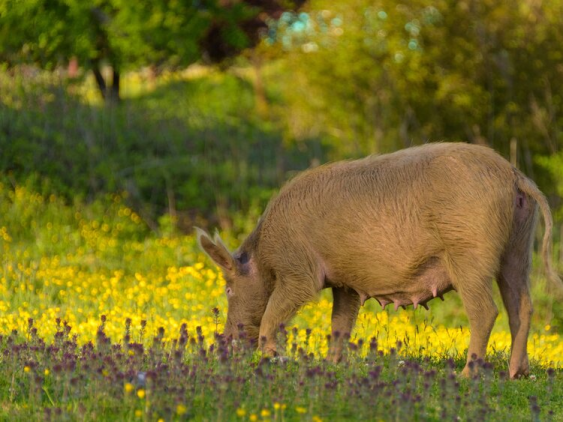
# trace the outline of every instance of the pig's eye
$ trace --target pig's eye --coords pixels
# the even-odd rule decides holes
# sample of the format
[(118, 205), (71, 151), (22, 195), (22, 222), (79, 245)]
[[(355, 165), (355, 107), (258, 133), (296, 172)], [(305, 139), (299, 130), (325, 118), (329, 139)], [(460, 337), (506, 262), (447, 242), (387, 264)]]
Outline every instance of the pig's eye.
[(230, 298), (234, 293), (231, 287), (226, 287), (226, 293), (228, 298)]

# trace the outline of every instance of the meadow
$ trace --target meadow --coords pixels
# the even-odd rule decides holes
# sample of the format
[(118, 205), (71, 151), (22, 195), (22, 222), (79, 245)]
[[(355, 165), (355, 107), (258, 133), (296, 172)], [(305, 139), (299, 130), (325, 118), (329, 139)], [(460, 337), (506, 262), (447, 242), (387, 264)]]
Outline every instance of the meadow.
[[(534, 275), (534, 296), (543, 304), (534, 321), (529, 343), (532, 371), (530, 379), (507, 381), (507, 365), (510, 342), (505, 313), (501, 312), (489, 345), (488, 362), (475, 361), (476, 375), (468, 381), (456, 375), (463, 368), (469, 333), (460, 302), (454, 293), (447, 294), (445, 302), (430, 303), (430, 310), (382, 310), (373, 300), (365, 304), (351, 338), (329, 338), (331, 295), (323, 293), (316, 302), (306, 306), (287, 327), (280, 327), (279, 339), (284, 359), (264, 359), (254, 345), (244, 339), (233, 346), (220, 336), (227, 313), (222, 276), (198, 249), (194, 237), (163, 229), (160, 233), (151, 232), (140, 216), (127, 206), (125, 195), (107, 195), (87, 204), (77, 199), (71, 202), (53, 194), (45, 195), (5, 177), (0, 185), (0, 248), (2, 259), (0, 286), (0, 420), (348, 420), (505, 420), (509, 418), (540, 420), (563, 420), (563, 339), (557, 327), (546, 324), (546, 284), (541, 278), (541, 265)], [(334, 365), (324, 361), (330, 340), (347, 343), (345, 363)], [(223, 234), (232, 248), (240, 240), (228, 232)]]
[[(133, 2), (106, 0), (90, 5), (68, 1), (0, 2), (0, 110), (0, 421), (437, 421), (563, 421), (563, 294), (546, 282), (541, 262), (535, 254), (531, 288), (535, 311), (528, 343), (531, 375), (515, 382), (507, 379), (511, 338), (498, 290), (494, 295), (500, 311), (485, 360), (474, 360), (471, 378), (459, 378), (469, 340), (468, 322), (459, 297), (453, 292), (429, 304), (430, 309), (383, 310), (373, 299), (364, 304), (352, 336), (330, 337), (331, 294), (327, 290), (278, 331), (280, 358), (267, 359), (243, 333), (235, 343), (221, 337), (228, 310), (222, 275), (198, 249), (192, 226), (219, 230), (230, 248), (235, 248), (251, 230), (271, 195), (297, 172), (324, 162), (388, 152), (433, 141), (462, 141), (491, 146), (536, 182), (550, 201), (555, 221), (553, 258), (557, 271), (563, 273), (563, 84), (561, 60), (563, 2), (435, 2), (372, 0)], [(336, 365), (325, 360), (331, 341), (344, 343), (344, 361)]]

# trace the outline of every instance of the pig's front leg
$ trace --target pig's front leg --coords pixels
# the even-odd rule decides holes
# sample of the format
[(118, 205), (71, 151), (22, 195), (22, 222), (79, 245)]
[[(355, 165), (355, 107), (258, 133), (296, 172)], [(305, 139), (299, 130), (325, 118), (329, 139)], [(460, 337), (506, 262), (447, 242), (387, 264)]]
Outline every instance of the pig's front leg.
[(259, 347), (265, 355), (276, 356), (276, 336), (279, 330), (281, 324), (285, 324), (298, 310), (303, 305), (314, 298), (317, 293), (311, 285), (310, 289), (305, 281), (304, 283), (285, 283), (277, 286), (270, 297), (264, 314), (261, 322), (259, 336)]
[(339, 362), (342, 357), (342, 352), (344, 344), (347, 340), (346, 339), (351, 333), (358, 315), (360, 306), (360, 297), (357, 292), (351, 289), (332, 287), (333, 297), (332, 322), (332, 340), (327, 358), (331, 361), (335, 363)]

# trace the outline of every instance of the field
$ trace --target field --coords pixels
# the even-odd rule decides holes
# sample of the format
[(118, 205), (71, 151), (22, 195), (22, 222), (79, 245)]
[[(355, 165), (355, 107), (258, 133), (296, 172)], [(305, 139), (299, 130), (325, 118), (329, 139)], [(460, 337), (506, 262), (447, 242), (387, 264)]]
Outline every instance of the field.
[[(537, 252), (545, 222), (537, 230), (531, 278), (534, 309), (528, 345), (531, 374), (517, 381), (508, 379), (511, 342), (507, 317), (496, 284), (493, 291), (500, 312), (490, 339), (486, 360), (473, 359), (471, 376), (462, 379), (470, 333), (463, 305), (455, 291), (421, 309), (382, 309), (374, 299), (365, 302), (353, 333), (330, 336), (332, 297), (328, 288), (277, 332), (278, 358), (267, 358), (242, 332), (236, 342), (222, 337), (228, 309), (223, 275), (198, 248), (193, 225), (212, 231), (218, 228), (228, 247), (234, 250), (246, 237), (278, 188), (301, 171), (327, 162), (387, 153), (430, 142), (462, 142), (490, 146), (533, 180), (548, 199), (554, 221), (552, 258), (556, 272), (563, 274), (563, 23), (563, 1), (481, 2), (360, 0), (176, 1), (20, 1), (0, 0), (0, 421), (504, 421), (563, 421), (563, 293), (547, 281)], [(345, 358), (337, 366), (325, 358), (334, 342), (342, 343)]]
[[(529, 342), (533, 376), (525, 380), (507, 381), (507, 355), (510, 343), (505, 313), (501, 313), (489, 346), (488, 362), (475, 361), (475, 377), (468, 381), (455, 375), (463, 368), (469, 332), (458, 297), (451, 292), (444, 302), (430, 303), (430, 312), (422, 310), (382, 311), (374, 301), (369, 301), (362, 311), (352, 338), (328, 339), (331, 297), (323, 293), (317, 302), (306, 306), (288, 326), (280, 329), (279, 339), (285, 359), (264, 360), (250, 343), (226, 344), (220, 336), (227, 313), (222, 277), (198, 249), (193, 236), (150, 232), (139, 216), (126, 205), (122, 196), (110, 195), (86, 205), (78, 200), (71, 203), (53, 195), (45, 196), (6, 178), (0, 186), (0, 247), (2, 259), (0, 314), (0, 420), (341, 420), (352, 419), (393, 420), (505, 420), (510, 417), (563, 421), (563, 340), (555, 327), (544, 324), (545, 312), (539, 311)], [(324, 361), (329, 341), (347, 342), (346, 361), (338, 366)], [(536, 273), (534, 295), (545, 303), (545, 284)], [(231, 246), (239, 241), (225, 233)]]

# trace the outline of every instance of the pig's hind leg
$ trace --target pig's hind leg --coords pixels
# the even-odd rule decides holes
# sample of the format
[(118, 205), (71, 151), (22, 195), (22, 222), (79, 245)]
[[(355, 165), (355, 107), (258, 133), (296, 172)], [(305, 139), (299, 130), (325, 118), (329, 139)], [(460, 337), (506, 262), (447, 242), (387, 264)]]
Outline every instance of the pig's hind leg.
[(510, 240), (501, 262), (501, 267), (497, 277), (497, 281), (504, 304), (507, 310), (512, 340), (509, 374), (512, 379), (528, 375), (529, 371), (529, 364), (527, 352), (527, 341), (533, 309), (529, 288), (529, 278), (532, 262), (531, 254), (535, 221), (535, 204), (518, 191), (516, 202), (513, 229)]
[(332, 362), (336, 363), (340, 361), (342, 357), (342, 350), (346, 341), (345, 337), (351, 334), (359, 312), (360, 304), (360, 297), (357, 292), (351, 289), (332, 287), (333, 297), (332, 322), (332, 341), (330, 347), (328, 358)]
[(462, 376), (469, 377), (473, 371), (470, 367), (475, 364), (471, 362), (477, 358), (485, 359), (487, 347), (491, 332), (498, 314), (498, 310), (494, 301), (492, 291), (492, 277), (482, 277), (471, 280), (465, 279), (466, 284), (462, 286), (458, 289), (469, 319), (470, 327), (470, 339), (468, 351), (467, 362), (462, 372)]
[(485, 358), (489, 338), (498, 313), (493, 297), (493, 275), (498, 267), (494, 260), (488, 259), (486, 253), (475, 244), (470, 248), (459, 249), (449, 254), (446, 259), (448, 270), (453, 286), (459, 293), (468, 317), (470, 328), (470, 338), (466, 365), (462, 372), (463, 376), (468, 377), (472, 375), (474, 365), (473, 360)]
[(527, 342), (533, 308), (529, 290), (529, 277), (530, 265), (526, 262), (522, 262), (521, 257), (517, 257), (513, 255), (509, 255), (504, 260), (499, 274), (497, 280), (503, 301), (508, 314), (512, 342), (509, 369), (510, 378), (517, 378), (528, 375), (529, 371), (529, 365), (527, 351)]

